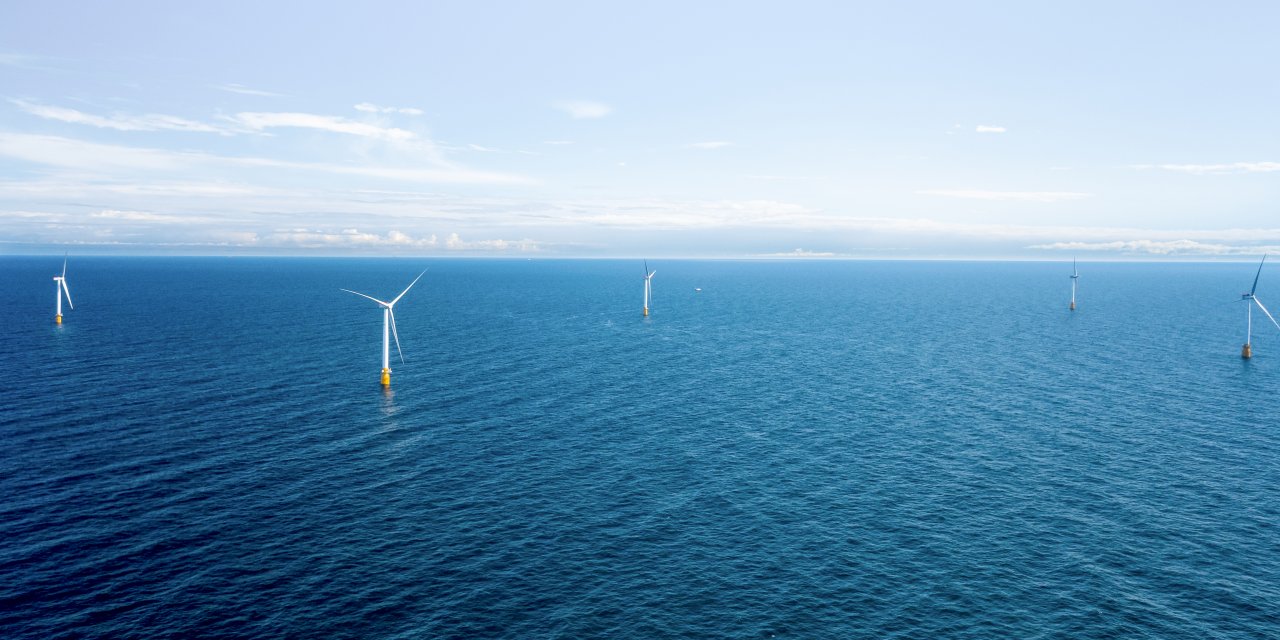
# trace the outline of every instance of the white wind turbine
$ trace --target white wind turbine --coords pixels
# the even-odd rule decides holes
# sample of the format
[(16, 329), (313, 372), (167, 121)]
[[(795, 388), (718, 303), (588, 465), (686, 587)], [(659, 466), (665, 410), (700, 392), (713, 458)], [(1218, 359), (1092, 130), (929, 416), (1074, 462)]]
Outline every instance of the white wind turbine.
[[(1259, 309), (1280, 329), (1280, 325), (1255, 295), (1256, 289), (1262, 268), (1266, 258), (1266, 253), (1261, 261), (1253, 285), (1250, 291), (1242, 294), (1241, 301), (1256, 303)], [(1248, 304), (1247, 309), (1247, 328), (1246, 341), (1242, 348), (1242, 358), (1248, 359), (1251, 358), (1251, 342), (1252, 320), (1252, 312), (1253, 304)]]
[(55, 285), (56, 307), (55, 324), (62, 324), (62, 297), (65, 294), (69, 308), (74, 309), (66, 282), (67, 257), (64, 254), (64, 264), (61, 276), (54, 276)]
[(1076, 307), (1076, 300), (1077, 282), (1079, 277), (1076, 266), (1076, 259), (1073, 257), (1073, 274), (1069, 277), (1071, 278), (1072, 290), (1071, 300), (1069, 310), (1074, 311)]
[(389, 388), (390, 380), (389, 337), (394, 336), (396, 345), (402, 364), (404, 360), (398, 339), (394, 317), (393, 307), (426, 272), (425, 269), (410, 285), (390, 302), (385, 302), (372, 297), (365, 294), (345, 289), (340, 290), (372, 300), (383, 308), (382, 357), (381, 385)]
[(644, 271), (646, 275), (644, 277), (644, 297), (643, 316), (649, 316), (649, 308), (652, 296), (651, 279), (656, 274), (656, 270), (649, 272), (646, 259), (644, 263)]

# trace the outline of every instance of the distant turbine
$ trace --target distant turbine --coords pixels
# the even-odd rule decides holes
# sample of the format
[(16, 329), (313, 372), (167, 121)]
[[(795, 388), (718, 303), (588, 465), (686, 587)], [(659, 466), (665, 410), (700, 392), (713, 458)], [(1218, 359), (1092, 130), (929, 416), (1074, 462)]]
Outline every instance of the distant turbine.
[(397, 349), (403, 364), (403, 356), (398, 339), (394, 317), (393, 307), (425, 273), (425, 269), (408, 287), (389, 303), (377, 299), (365, 294), (345, 289), (340, 290), (366, 298), (375, 302), (383, 308), (384, 323), (382, 334), (382, 360), (381, 383), (383, 387), (390, 387), (389, 335), (394, 336)]
[(1079, 277), (1076, 266), (1076, 259), (1073, 257), (1073, 274), (1069, 277), (1071, 278), (1072, 292), (1071, 300), (1069, 310), (1074, 311), (1076, 307), (1076, 298), (1077, 282)]
[(647, 259), (644, 264), (644, 271), (646, 275), (644, 277), (644, 297), (643, 316), (649, 316), (649, 307), (652, 296), (651, 280), (657, 271), (649, 272), (647, 266)]
[[(1250, 291), (1242, 294), (1242, 301), (1255, 303), (1272, 322), (1280, 329), (1280, 325), (1256, 296), (1255, 294), (1262, 267), (1265, 262), (1266, 254), (1261, 261), (1253, 285)], [(1252, 312), (1253, 304), (1248, 304), (1247, 309), (1247, 328), (1246, 341), (1242, 348), (1241, 356), (1245, 359), (1251, 358), (1251, 342), (1252, 320)]]
[(66, 282), (67, 257), (64, 254), (64, 264), (61, 276), (54, 276), (55, 286), (56, 307), (55, 324), (62, 324), (62, 298), (64, 293), (71, 309), (74, 309)]

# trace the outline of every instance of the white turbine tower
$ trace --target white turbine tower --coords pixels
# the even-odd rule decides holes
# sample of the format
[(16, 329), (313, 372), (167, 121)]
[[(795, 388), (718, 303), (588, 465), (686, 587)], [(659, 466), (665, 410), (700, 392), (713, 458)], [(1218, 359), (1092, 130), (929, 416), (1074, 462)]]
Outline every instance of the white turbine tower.
[(385, 302), (372, 297), (365, 294), (345, 289), (340, 290), (366, 298), (373, 301), (383, 308), (382, 357), (381, 383), (383, 387), (389, 387), (390, 381), (389, 337), (394, 336), (397, 348), (402, 364), (404, 360), (398, 339), (394, 317), (393, 307), (425, 273), (425, 269), (410, 285), (390, 302)]
[(1077, 282), (1079, 277), (1076, 266), (1076, 259), (1073, 258), (1073, 274), (1069, 277), (1071, 278), (1072, 292), (1069, 310), (1074, 311), (1076, 307), (1076, 300)]
[[(1280, 325), (1255, 295), (1256, 289), (1262, 268), (1266, 258), (1265, 254), (1259, 266), (1253, 285), (1250, 291), (1242, 294), (1242, 301), (1249, 303), (1256, 303), (1259, 309), (1280, 329)], [(1242, 348), (1241, 356), (1245, 359), (1251, 358), (1251, 342), (1252, 320), (1252, 312), (1253, 304), (1248, 304), (1247, 309), (1247, 326), (1246, 341)]]
[(55, 324), (62, 324), (62, 297), (65, 294), (69, 308), (74, 309), (66, 282), (66, 275), (67, 259), (64, 254), (64, 264), (61, 276), (54, 276), (55, 285), (56, 307)]
[(652, 297), (651, 279), (656, 274), (656, 270), (650, 273), (647, 267), (647, 259), (644, 263), (644, 270), (645, 274), (644, 279), (644, 297), (643, 316), (649, 316), (649, 308)]

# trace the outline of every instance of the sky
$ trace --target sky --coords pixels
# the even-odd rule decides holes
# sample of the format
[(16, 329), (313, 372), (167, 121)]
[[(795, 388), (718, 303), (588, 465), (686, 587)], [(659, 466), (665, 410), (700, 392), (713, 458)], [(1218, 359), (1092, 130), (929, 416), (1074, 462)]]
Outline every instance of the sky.
[(1280, 37), (1280, 4), (1272, 2), (343, 2), (0, 2), (0, 253), (54, 253), (587, 257), (1137, 259), (1241, 259), (1280, 249)]

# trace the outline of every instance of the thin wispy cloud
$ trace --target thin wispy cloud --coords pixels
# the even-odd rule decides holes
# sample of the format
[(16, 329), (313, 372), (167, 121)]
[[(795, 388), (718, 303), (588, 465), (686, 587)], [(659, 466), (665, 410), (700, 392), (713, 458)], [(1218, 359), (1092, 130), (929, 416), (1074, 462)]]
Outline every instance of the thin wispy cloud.
[(975, 129), (976, 133), (1006, 133), (1007, 129), (1003, 126), (989, 125), (977, 125)]
[(391, 141), (406, 141), (415, 138), (414, 132), (403, 129), (391, 127), (384, 127), (364, 122), (355, 121), (340, 117), (306, 113), (286, 112), (243, 112), (235, 115), (230, 120), (251, 130), (262, 131), (274, 128), (298, 128), (319, 130)]
[(285, 94), (250, 88), (236, 83), (226, 83), (228, 84), (213, 85), (213, 88), (223, 91), (238, 94), (265, 97), (285, 97)]
[(108, 209), (90, 213), (90, 218), (118, 220), (155, 223), (190, 222), (190, 219), (185, 219), (180, 216), (167, 215), (141, 211), (124, 211)]
[(407, 141), (416, 137), (414, 133), (408, 130), (352, 120), (340, 117), (306, 113), (245, 112), (222, 117), (223, 124), (214, 124), (166, 114), (152, 114), (136, 115), (117, 113), (106, 116), (87, 113), (75, 109), (34, 103), (10, 98), (10, 102), (29, 114), (46, 119), (122, 131), (178, 131), (216, 133), (224, 135), (251, 132), (262, 132), (274, 128), (297, 128), (312, 129), (391, 141)]
[(76, 124), (123, 131), (182, 131), (227, 134), (232, 132), (227, 128), (176, 116), (161, 114), (132, 115), (119, 113), (106, 116), (91, 114), (69, 108), (39, 104), (17, 99), (8, 100), (26, 113), (42, 118)]
[(411, 107), (388, 107), (380, 106), (366, 102), (357, 104), (353, 107), (358, 111), (369, 113), (392, 114), (399, 114), (417, 116), (424, 115), (424, 111), (420, 109)]
[(603, 103), (588, 101), (562, 101), (554, 104), (555, 107), (565, 112), (575, 119), (588, 119), (601, 118), (611, 113), (613, 108)]
[(1243, 162), (1208, 164), (1148, 164), (1132, 165), (1132, 168), (1140, 170), (1160, 170), (1200, 175), (1211, 174), (1267, 173), (1280, 171), (1280, 162), (1267, 162)]
[(719, 149), (731, 146), (732, 142), (722, 141), (707, 141), (705, 142), (690, 143), (685, 147), (696, 149), (711, 150)]
[(17, 53), (0, 53), (0, 66), (30, 71), (55, 72), (59, 70), (54, 63), (62, 62), (57, 58), (46, 56)]
[(782, 182), (795, 181), (816, 181), (825, 180), (828, 178), (821, 176), (808, 176), (798, 175), (794, 176), (782, 175), (750, 175), (745, 177), (746, 179), (756, 181)]
[(941, 197), (998, 201), (1013, 201), (1051, 203), (1078, 200), (1091, 197), (1091, 194), (1075, 192), (1031, 191), (1005, 191), (966, 189), (931, 189), (916, 192), (921, 195), (937, 196)]
[(1239, 245), (1196, 241), (1187, 239), (1171, 240), (1152, 240), (1145, 239), (1105, 242), (1061, 242), (1033, 245), (1027, 248), (1049, 250), (1111, 252), (1131, 254), (1163, 256), (1186, 255), (1221, 256), (1246, 255), (1280, 252), (1280, 245)]
[(27, 55), (11, 53), (0, 53), (0, 66), (23, 67), (33, 60), (33, 57)]
[(508, 185), (533, 184), (533, 179), (518, 175), (466, 169), (450, 165), (431, 168), (363, 164), (353, 165), (290, 161), (256, 157), (226, 156), (194, 152), (180, 152), (89, 142), (65, 137), (0, 132), (0, 155), (38, 164), (78, 170), (95, 174), (112, 173), (131, 175), (140, 171), (153, 176), (186, 172), (199, 168), (210, 170), (221, 168), (272, 168), (369, 177), (404, 182)]

